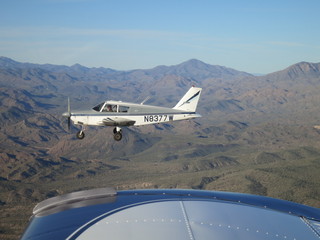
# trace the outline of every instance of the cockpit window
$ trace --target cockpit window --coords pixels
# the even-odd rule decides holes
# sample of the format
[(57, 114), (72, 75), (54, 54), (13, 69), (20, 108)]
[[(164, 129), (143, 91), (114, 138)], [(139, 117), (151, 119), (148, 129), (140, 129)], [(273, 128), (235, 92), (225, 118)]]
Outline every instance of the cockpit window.
[(125, 106), (111, 104), (105, 103), (104, 102), (94, 107), (93, 110), (97, 111), (98, 112), (118, 112), (127, 113), (129, 111), (129, 107)]
[(104, 102), (100, 104), (94, 107), (93, 106), (93, 110), (100, 112), (100, 111), (104, 104)]

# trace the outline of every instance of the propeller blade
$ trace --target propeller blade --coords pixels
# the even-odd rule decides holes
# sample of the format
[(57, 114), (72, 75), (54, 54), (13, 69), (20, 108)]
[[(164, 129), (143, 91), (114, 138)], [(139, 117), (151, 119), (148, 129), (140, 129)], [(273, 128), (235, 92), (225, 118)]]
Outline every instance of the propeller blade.
[(68, 129), (70, 132), (71, 124), (71, 117), (68, 117), (67, 121), (68, 119)]
[(70, 103), (70, 99), (68, 96), (68, 116), (69, 114), (68, 121), (68, 129), (70, 132), (71, 124), (71, 110)]
[(68, 96), (68, 113), (70, 117), (71, 115), (70, 102), (70, 98)]
[(70, 132), (71, 124), (71, 110), (70, 103), (70, 99), (68, 96), (68, 121), (67, 119), (68, 123), (68, 129)]
[(70, 103), (70, 99), (68, 96), (68, 109), (67, 109), (68, 111), (62, 114), (62, 116), (67, 118), (68, 126), (68, 130), (70, 130), (71, 124), (71, 112)]

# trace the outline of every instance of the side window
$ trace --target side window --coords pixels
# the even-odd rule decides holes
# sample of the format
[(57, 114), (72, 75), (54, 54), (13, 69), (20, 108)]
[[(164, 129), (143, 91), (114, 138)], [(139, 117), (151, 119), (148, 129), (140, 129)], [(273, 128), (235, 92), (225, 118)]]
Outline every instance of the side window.
[(106, 112), (117, 112), (117, 105), (106, 104), (104, 107), (105, 108), (101, 111)]
[(129, 111), (129, 107), (125, 106), (119, 106), (119, 112), (124, 112), (125, 113)]

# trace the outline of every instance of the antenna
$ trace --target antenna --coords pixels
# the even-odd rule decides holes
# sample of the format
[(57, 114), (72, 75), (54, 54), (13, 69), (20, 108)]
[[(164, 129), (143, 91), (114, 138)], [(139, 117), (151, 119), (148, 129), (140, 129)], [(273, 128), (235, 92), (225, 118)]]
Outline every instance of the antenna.
[(143, 100), (140, 104), (142, 105), (152, 97), (149, 96)]

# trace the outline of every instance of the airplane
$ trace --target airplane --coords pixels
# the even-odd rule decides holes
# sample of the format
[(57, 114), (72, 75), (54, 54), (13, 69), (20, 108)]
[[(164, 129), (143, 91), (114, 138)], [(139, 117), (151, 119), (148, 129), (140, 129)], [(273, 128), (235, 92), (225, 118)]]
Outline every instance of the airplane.
[(36, 205), (29, 223), (23, 235), (21, 240), (54, 240), (58, 239), (77, 240), (93, 239), (98, 240), (112, 239), (153, 240), (168, 239), (183, 240), (188, 239), (195, 240), (202, 239), (235, 240), (320, 240), (320, 209), (288, 201), (268, 197), (239, 193), (203, 190), (173, 189), (117, 190), (113, 188), (99, 188), (69, 193), (44, 200)]
[(71, 121), (76, 125), (81, 125), (81, 130), (75, 135), (79, 139), (83, 139), (85, 136), (84, 131), (86, 126), (113, 126), (114, 139), (119, 142), (122, 138), (122, 132), (121, 127), (138, 126), (161, 123), (190, 119), (201, 117), (201, 115), (196, 113), (196, 110), (202, 89), (197, 87), (192, 86), (176, 105), (172, 108), (147, 105), (144, 105), (145, 99), (141, 104), (118, 101), (106, 101), (101, 103), (89, 110), (81, 111), (70, 111), (70, 101), (68, 98), (68, 111), (62, 114), (62, 116), (68, 118), (68, 126), (70, 130)]

